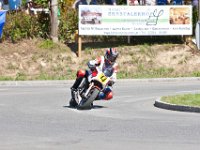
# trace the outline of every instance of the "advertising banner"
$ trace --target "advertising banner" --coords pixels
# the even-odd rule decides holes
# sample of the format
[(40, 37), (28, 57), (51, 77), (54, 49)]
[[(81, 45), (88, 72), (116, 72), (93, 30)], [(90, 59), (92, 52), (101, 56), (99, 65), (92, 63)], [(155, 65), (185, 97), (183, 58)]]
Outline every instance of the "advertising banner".
[(2, 10), (0, 10), (0, 37), (1, 39), (3, 29), (6, 19), (6, 11)]
[(131, 35), (136, 36), (169, 35), (192, 35), (192, 6), (188, 5), (184, 6), (174, 6), (176, 5), (160, 6), (111, 6), (105, 5), (107, 6), (91, 5), (79, 5), (79, 35), (113, 35), (118, 36), (116, 35), (122, 36)]

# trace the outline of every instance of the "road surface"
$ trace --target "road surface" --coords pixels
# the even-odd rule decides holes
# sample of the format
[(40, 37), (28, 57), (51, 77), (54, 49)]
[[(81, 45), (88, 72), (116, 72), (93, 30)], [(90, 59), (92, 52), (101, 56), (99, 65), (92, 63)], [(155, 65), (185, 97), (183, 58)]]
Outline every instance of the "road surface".
[(78, 149), (87, 150), (196, 150), (200, 148), (200, 113), (190, 113), (166, 110), (154, 107), (154, 103), (157, 98), (164, 95), (197, 92), (200, 90), (200, 80), (176, 80), (172, 81), (158, 80), (153, 81), (143, 80), (119, 80), (114, 87), (114, 99), (110, 101), (101, 101), (95, 102), (92, 110), (78, 110), (67, 107), (70, 97), (70, 93), (69, 88), (73, 82), (66, 82), (62, 84), (45, 84), (45, 82), (33, 84), (10, 84), (0, 85), (0, 150), (6, 150), (80, 150)]

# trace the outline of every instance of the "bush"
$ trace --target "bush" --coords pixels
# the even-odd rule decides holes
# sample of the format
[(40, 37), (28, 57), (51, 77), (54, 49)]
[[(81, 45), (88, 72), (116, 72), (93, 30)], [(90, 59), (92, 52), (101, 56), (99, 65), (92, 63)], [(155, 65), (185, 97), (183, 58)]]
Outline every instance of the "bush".
[(38, 37), (47, 38), (49, 34), (49, 15), (44, 14), (40, 14), (37, 16), (32, 16), (25, 13), (21, 11), (17, 12), (8, 12), (6, 16), (6, 21), (3, 34), (3, 39), (7, 40), (11, 40), (12, 42), (16, 42), (24, 38), (29, 38)]
[(67, 6), (63, 7), (65, 6), (61, 7), (61, 15), (59, 19), (60, 20), (59, 25), (59, 39), (62, 41), (69, 41), (67, 42), (74, 40), (74, 36), (73, 36), (75, 32), (78, 28), (78, 16), (77, 11), (70, 7)]

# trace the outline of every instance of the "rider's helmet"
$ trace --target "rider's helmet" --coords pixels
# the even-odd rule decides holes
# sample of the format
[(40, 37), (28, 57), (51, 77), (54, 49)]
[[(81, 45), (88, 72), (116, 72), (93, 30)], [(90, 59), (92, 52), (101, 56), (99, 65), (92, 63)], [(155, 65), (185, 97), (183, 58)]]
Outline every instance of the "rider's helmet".
[(106, 61), (110, 64), (114, 64), (119, 54), (115, 48), (110, 48), (106, 50), (105, 56), (104, 56)]

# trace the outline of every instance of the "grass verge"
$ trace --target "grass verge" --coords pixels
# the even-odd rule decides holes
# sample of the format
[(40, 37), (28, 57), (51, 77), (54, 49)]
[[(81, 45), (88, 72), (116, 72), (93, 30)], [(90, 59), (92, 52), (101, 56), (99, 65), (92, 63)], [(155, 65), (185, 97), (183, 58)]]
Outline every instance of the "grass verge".
[(200, 107), (200, 93), (198, 94), (185, 94), (181, 95), (169, 96), (165, 96), (161, 98), (161, 102), (162, 101), (172, 104), (182, 105), (189, 106)]

